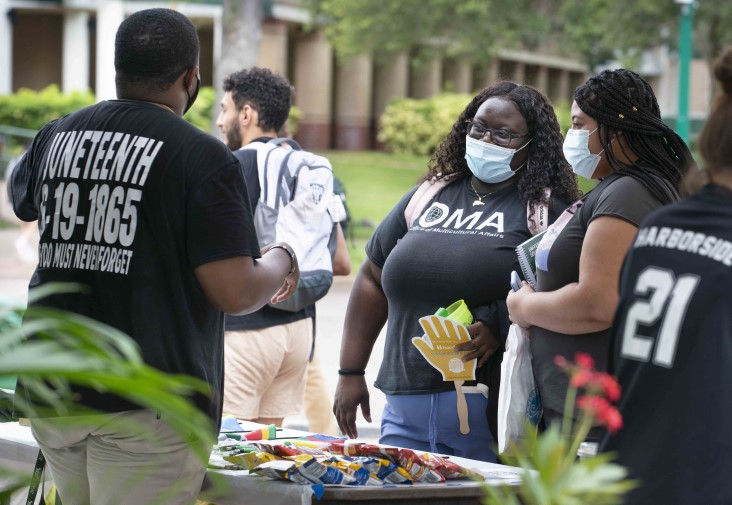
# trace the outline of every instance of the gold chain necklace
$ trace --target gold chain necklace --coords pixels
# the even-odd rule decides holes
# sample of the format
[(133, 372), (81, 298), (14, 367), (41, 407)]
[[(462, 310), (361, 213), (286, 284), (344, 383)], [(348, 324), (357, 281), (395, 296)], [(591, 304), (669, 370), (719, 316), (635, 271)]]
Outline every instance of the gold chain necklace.
[(475, 188), (472, 181), (472, 178), (470, 178), (469, 181), (470, 186), (473, 192), (477, 198), (473, 203), (472, 206), (476, 206), (485, 205), (483, 201), (483, 199), (493, 194), (495, 191), (490, 192), (483, 195), (480, 195)]

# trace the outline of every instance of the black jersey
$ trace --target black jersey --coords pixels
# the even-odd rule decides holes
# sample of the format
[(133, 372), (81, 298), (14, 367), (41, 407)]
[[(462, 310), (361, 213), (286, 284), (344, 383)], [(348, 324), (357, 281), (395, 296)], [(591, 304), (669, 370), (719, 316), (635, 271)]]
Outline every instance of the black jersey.
[[(112, 326), (130, 335), (138, 344), (145, 362), (163, 371), (194, 376), (211, 384), (211, 398), (197, 397), (197, 404), (215, 420), (220, 414), (223, 385), (223, 314), (210, 303), (195, 276), (194, 269), (206, 263), (241, 255), (260, 257), (259, 248), (246, 188), (238, 163), (224, 144), (161, 107), (143, 101), (113, 100), (93, 105), (46, 125), (37, 135), (26, 156), (17, 165), (10, 180), (16, 214), (27, 222), (38, 218), (40, 234), (39, 263), (30, 283), (31, 288), (53, 282), (73, 282), (88, 286), (85, 292), (58, 295), (39, 301), (43, 305), (82, 314)], [(136, 407), (119, 398), (83, 389), (78, 402), (103, 411), (129, 410)]]
[(626, 505), (698, 505), (732, 504), (732, 441), (729, 424), (732, 414), (732, 293), (732, 191), (710, 184), (698, 194), (655, 212), (643, 222), (623, 268), (621, 279), (620, 305), (613, 325), (610, 369), (616, 374), (623, 389), (623, 395), (619, 406), (625, 425), (615, 436), (605, 436), (600, 451), (615, 451), (618, 456), (617, 462), (629, 469), (630, 477), (641, 480), (641, 487), (627, 495)]

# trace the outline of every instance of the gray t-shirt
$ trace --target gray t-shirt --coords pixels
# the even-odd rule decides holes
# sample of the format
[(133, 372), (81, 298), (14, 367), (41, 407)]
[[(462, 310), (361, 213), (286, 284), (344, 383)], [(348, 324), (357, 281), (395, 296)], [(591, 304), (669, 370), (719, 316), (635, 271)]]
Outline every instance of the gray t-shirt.
[[(650, 212), (662, 206), (661, 202), (654, 198), (640, 182), (630, 177), (613, 174), (600, 182), (591, 192), (567, 209), (549, 228), (537, 251), (536, 261), (538, 282), (537, 291), (544, 292), (554, 291), (579, 280), (579, 261), (584, 238), (590, 222), (600, 216), (612, 216), (626, 221), (637, 227)], [(570, 335), (554, 332), (534, 325), (531, 329), (531, 345), (533, 369), (541, 397), (546, 421), (550, 421), (562, 415), (568, 383), (568, 376), (554, 364), (554, 358), (559, 354), (572, 361), (576, 352), (589, 353), (594, 359), (598, 370), (606, 370), (609, 347), (609, 329), (594, 333)]]
[[(526, 205), (521, 202), (515, 184), (483, 199), (485, 205), (473, 206), (476, 198), (469, 188), (468, 179), (460, 179), (446, 186), (408, 230), (403, 213), (416, 187), (407, 193), (380, 225), (367, 245), (366, 252), (371, 261), (382, 270), (382, 286), (388, 301), (388, 317), (384, 357), (375, 385), (386, 394), (415, 394), (454, 390), (454, 383), (443, 381), (440, 373), (430, 365), (411, 342), (411, 338), (422, 336), (423, 332), (418, 321), (420, 317), (432, 314), (440, 307), (445, 307), (463, 298), (475, 318), (490, 324), (496, 316), (495, 301), (504, 301), (510, 288), (510, 271), (519, 269), (514, 247), (531, 236), (526, 223)], [(553, 201), (550, 205), (550, 220), (566, 208), (566, 204)]]

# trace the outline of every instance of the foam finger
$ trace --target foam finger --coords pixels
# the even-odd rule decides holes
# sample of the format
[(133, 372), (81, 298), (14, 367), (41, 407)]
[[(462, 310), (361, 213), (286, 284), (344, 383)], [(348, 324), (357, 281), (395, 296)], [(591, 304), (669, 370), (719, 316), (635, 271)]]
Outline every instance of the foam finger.
[(445, 320), (444, 323), (446, 327), (449, 338), (455, 340), (459, 339), (456, 329), (456, 326), (463, 326), (451, 320)]
[(429, 317), (423, 317), (419, 319), (420, 324), (428, 337), (432, 341), (440, 340), (439, 339), (437, 332), (436, 332), (432, 322), (431, 317), (435, 317), (433, 316)]
[(471, 340), (471, 338), (469, 333), (466, 327), (462, 325), (459, 325), (457, 329), (459, 336), (459, 340), (463, 341), (467, 341)]

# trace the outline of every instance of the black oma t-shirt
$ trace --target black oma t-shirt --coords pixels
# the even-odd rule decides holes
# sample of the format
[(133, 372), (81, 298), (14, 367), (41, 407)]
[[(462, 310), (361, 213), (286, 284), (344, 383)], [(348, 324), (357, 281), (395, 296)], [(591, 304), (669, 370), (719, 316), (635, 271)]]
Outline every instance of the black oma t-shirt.
[[(31, 280), (30, 289), (52, 282), (77, 282), (89, 288), (81, 293), (55, 295), (38, 303), (82, 314), (122, 330), (138, 343), (145, 362), (165, 372), (190, 375), (211, 385), (211, 398), (197, 398), (196, 403), (216, 421), (220, 415), (223, 384), (223, 314), (210, 304), (194, 274), (194, 269), (206, 263), (242, 255), (260, 257), (246, 187), (236, 160), (223, 144), (172, 113), (152, 104), (139, 101), (118, 100), (102, 102), (45, 125), (14, 171), (11, 184), (16, 214), (23, 220), (40, 220), (39, 264)], [(102, 411), (119, 411), (136, 407), (120, 399), (84, 390), (79, 402)]]

